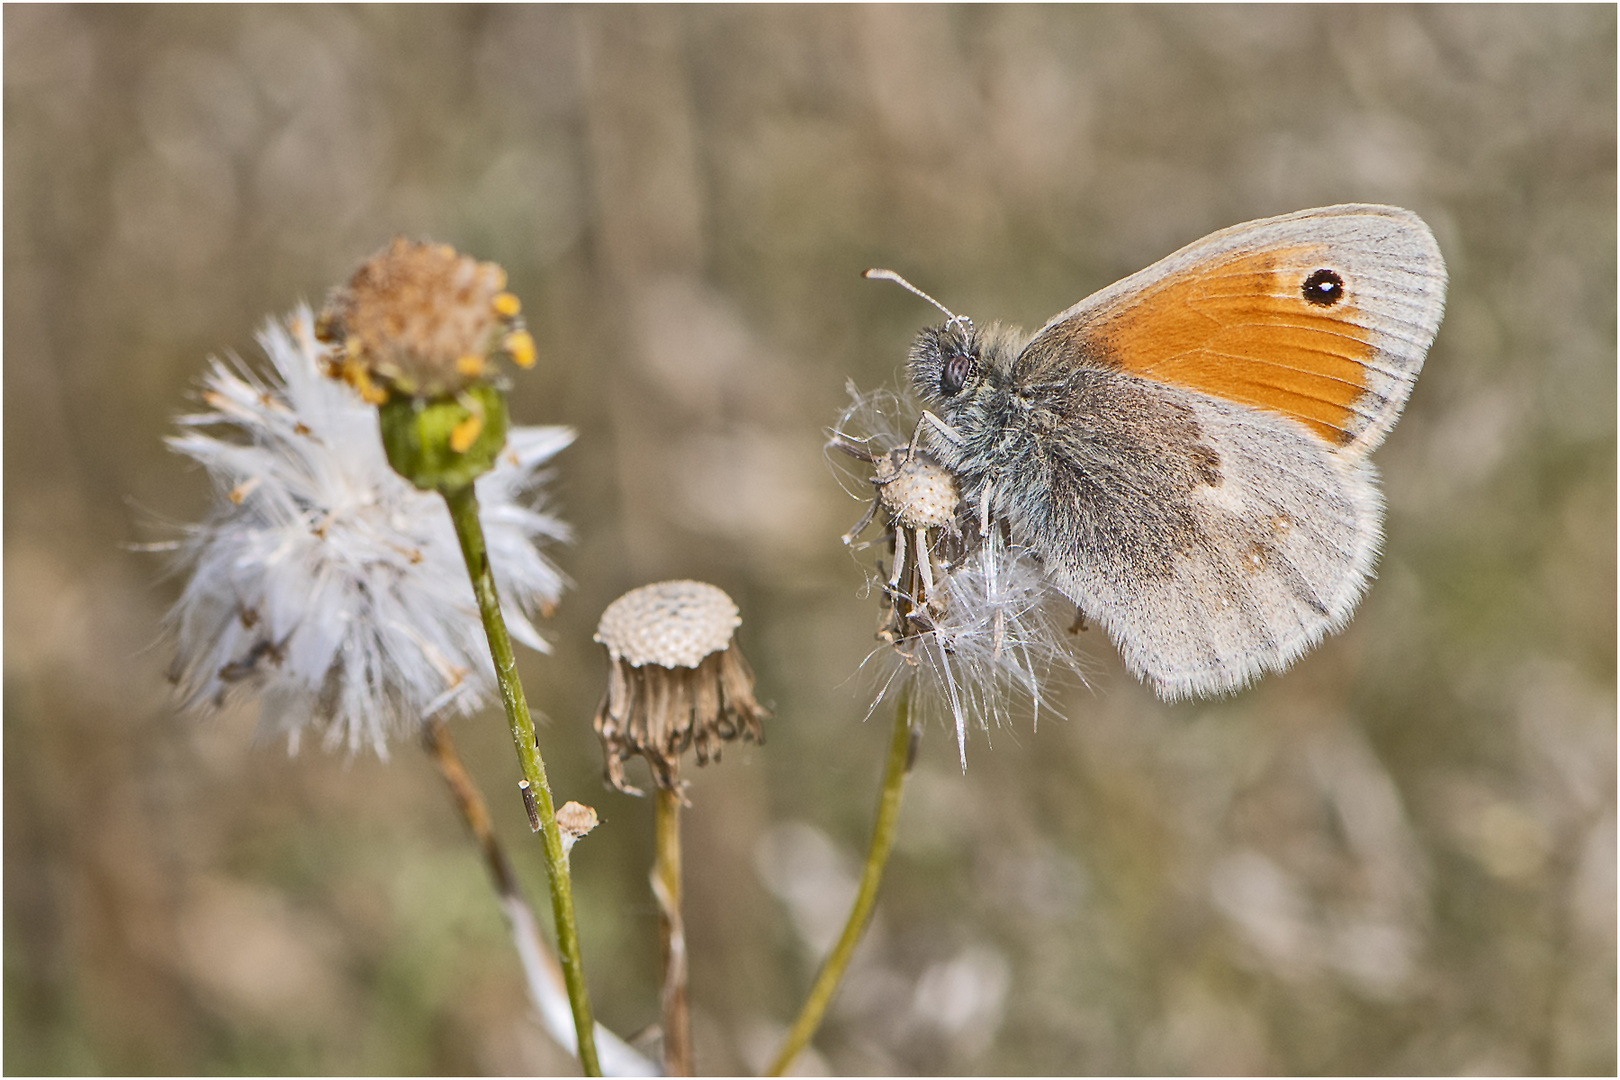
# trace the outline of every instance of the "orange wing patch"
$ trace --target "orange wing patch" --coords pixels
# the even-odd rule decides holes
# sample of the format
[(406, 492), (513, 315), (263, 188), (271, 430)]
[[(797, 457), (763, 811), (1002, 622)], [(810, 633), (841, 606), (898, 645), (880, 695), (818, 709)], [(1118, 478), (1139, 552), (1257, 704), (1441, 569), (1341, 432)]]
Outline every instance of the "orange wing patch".
[(1368, 389), (1366, 368), (1376, 352), (1371, 329), (1357, 324), (1353, 281), (1347, 276), (1344, 295), (1329, 306), (1308, 302), (1301, 291), (1306, 276), (1325, 264), (1316, 245), (1244, 254), (1167, 279), (1113, 310), (1101, 311), (1083, 332), (1105, 348), (1110, 360), (1132, 373), (1281, 413), (1300, 421), (1336, 446), (1348, 444), (1367, 424), (1354, 407)]

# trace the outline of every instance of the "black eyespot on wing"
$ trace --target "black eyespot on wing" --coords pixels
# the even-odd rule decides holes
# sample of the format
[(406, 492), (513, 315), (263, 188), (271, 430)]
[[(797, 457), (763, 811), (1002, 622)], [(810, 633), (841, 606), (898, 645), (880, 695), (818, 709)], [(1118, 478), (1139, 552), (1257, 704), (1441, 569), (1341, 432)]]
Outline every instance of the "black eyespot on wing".
[(1306, 301), (1314, 305), (1326, 307), (1334, 305), (1342, 299), (1344, 292), (1344, 282), (1338, 272), (1324, 268), (1312, 272), (1305, 280), (1302, 286), (1302, 293)]
[(953, 352), (942, 366), (940, 377), (940, 393), (946, 397), (951, 397), (961, 391), (972, 371), (974, 364), (972, 356), (962, 352)]

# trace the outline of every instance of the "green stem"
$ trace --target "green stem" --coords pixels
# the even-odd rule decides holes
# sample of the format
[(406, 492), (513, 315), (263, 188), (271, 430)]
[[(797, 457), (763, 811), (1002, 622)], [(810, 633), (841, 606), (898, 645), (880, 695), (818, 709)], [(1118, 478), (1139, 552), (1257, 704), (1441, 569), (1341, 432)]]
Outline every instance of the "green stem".
[(470, 484), (444, 493), (473, 584), (522, 774), (537, 804), (555, 922), (559, 957), (575, 1023), (579, 1058), (586, 1076), (601, 1076), (594, 1038), (594, 1024), (581, 959), (569, 868), (555, 816), (555, 806), (524, 693), (516, 671), (515, 657), (502, 613), (479, 518), (475, 488)]
[(917, 734), (910, 725), (910, 682), (901, 689), (876, 820), (858, 893), (840, 939), (827, 958), (793, 1026), (766, 1075), (781, 1077), (814, 1035), (871, 917), (884, 870), (894, 844), (903, 788), (913, 760)]

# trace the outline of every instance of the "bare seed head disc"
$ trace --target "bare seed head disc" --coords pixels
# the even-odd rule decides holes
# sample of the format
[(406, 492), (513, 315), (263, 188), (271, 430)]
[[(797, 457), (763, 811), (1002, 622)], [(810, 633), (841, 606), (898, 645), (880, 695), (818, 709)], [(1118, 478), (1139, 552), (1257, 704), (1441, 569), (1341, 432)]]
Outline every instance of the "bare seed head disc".
[(701, 582), (685, 580), (659, 583), (634, 589), (610, 604), (600, 619), (594, 639), (605, 646), (615, 661), (621, 660), (635, 668), (650, 664), (668, 668), (697, 668), (705, 657), (725, 649), (740, 623), (738, 608), (728, 595), (717, 587)]
[(953, 520), (960, 500), (956, 481), (948, 470), (924, 454), (910, 454), (903, 448), (875, 461), (875, 475), (881, 499), (897, 524), (910, 528), (943, 528)]

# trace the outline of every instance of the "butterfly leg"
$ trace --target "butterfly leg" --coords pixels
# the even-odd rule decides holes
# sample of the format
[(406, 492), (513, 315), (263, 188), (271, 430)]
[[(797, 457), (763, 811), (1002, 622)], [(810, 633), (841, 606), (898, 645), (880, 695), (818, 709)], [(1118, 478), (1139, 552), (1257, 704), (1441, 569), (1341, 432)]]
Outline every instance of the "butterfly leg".
[(908, 448), (907, 462), (915, 457), (925, 425), (929, 425), (951, 443), (959, 445), (965, 441), (963, 436), (948, 423), (930, 411), (924, 410), (918, 422)]

